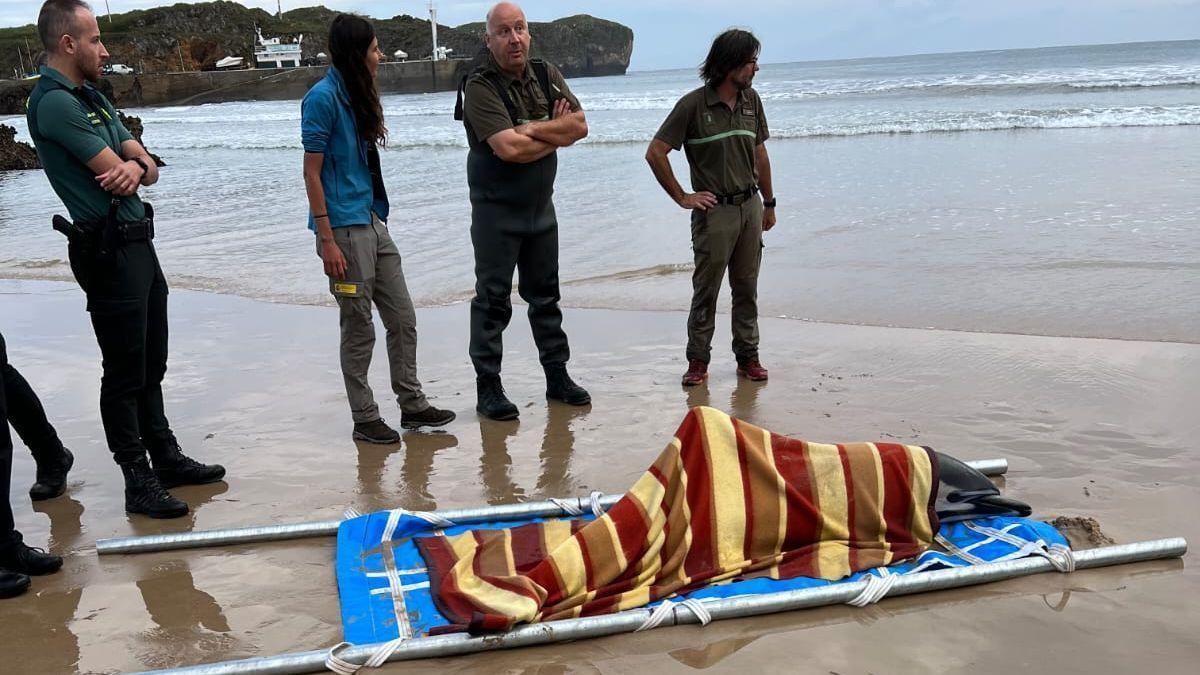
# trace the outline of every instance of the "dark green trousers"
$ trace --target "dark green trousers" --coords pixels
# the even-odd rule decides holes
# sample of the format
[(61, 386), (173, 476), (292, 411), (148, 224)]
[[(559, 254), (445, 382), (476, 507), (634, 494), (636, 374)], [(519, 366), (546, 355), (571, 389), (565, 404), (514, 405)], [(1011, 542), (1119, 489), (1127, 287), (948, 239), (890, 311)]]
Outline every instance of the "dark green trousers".
[(695, 267), (693, 275), (693, 296), (687, 325), (688, 331), (687, 359), (709, 363), (711, 355), (711, 344), (715, 329), (715, 317), (720, 289), (727, 271), (732, 298), (732, 348), (739, 364), (758, 357), (759, 337), (757, 303), (757, 283), (762, 253), (762, 228), (763, 208), (760, 196), (756, 195), (741, 205), (720, 205), (705, 211), (693, 210), (691, 225)]

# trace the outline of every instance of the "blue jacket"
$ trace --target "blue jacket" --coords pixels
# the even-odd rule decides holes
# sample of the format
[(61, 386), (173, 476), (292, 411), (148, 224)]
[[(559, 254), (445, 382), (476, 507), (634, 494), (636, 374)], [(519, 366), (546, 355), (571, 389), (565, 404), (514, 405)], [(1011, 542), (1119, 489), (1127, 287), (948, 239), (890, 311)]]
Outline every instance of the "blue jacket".
[[(370, 224), (372, 210), (385, 223), (388, 217), (389, 205), (384, 195), (375, 196), (368, 161), (369, 143), (360, 137), (342, 77), (336, 68), (331, 66), (322, 80), (318, 81), (306, 94), (301, 105), (302, 119), (301, 126), (303, 147), (306, 152), (323, 153), (324, 159), (320, 174), (331, 226), (335, 228), (356, 225)], [(308, 229), (316, 231), (313, 215), (309, 212)]]

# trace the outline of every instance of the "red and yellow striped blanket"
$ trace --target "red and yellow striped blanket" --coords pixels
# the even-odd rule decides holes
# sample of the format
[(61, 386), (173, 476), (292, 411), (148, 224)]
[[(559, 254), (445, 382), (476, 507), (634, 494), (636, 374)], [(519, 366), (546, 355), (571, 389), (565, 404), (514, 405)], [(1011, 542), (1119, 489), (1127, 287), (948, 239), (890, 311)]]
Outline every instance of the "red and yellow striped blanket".
[(939, 526), (933, 507), (938, 484), (936, 455), (927, 448), (897, 444), (865, 443), (831, 445), (812, 443), (777, 435), (709, 408), (691, 409), (664, 452), (615, 506), (594, 521), (556, 520), (499, 530), (474, 530), (455, 536), (423, 537), (416, 542), (428, 566), (434, 600), (452, 625), (443, 630), (505, 631), (517, 624), (618, 612), (714, 583), (760, 576), (779, 578), (807, 576), (836, 580), (855, 572), (916, 556), (929, 546)]

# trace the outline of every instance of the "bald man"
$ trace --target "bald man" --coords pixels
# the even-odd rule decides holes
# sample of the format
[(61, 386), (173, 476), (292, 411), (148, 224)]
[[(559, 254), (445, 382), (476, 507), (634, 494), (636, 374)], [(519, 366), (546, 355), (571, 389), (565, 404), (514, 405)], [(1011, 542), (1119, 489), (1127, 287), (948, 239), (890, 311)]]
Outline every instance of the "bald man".
[(502, 334), (513, 314), (510, 299), (514, 267), (519, 274), (519, 294), (528, 304), (529, 319), (546, 378), (546, 398), (580, 406), (590, 404), (590, 395), (568, 376), (569, 347), (559, 306), (558, 229), (552, 198), (559, 148), (569, 146), (588, 135), (584, 112), (557, 67), (529, 57), (531, 38), (524, 12), (514, 3), (499, 3), (488, 12), (486, 33), (487, 61), (468, 77), (460, 94), (461, 109), (456, 114), (464, 123), (470, 148), (467, 167), (472, 213), (471, 231), (475, 257), (476, 293), (471, 305), (470, 355), (477, 374), (477, 411), (484, 417), (507, 421), (518, 417), (518, 409), (507, 397), (501, 383)]

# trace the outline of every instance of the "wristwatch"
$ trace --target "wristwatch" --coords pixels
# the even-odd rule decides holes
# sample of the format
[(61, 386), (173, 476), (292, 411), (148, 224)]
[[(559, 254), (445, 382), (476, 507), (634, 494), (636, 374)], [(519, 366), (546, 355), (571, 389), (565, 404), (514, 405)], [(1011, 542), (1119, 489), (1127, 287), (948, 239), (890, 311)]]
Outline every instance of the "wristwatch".
[(764, 200), (763, 203), (764, 208), (775, 208), (777, 204), (777, 198), (773, 198), (769, 200)]
[(148, 174), (149, 168), (147, 164), (139, 157), (135, 157), (130, 160), (136, 163), (143, 169), (143, 177)]

